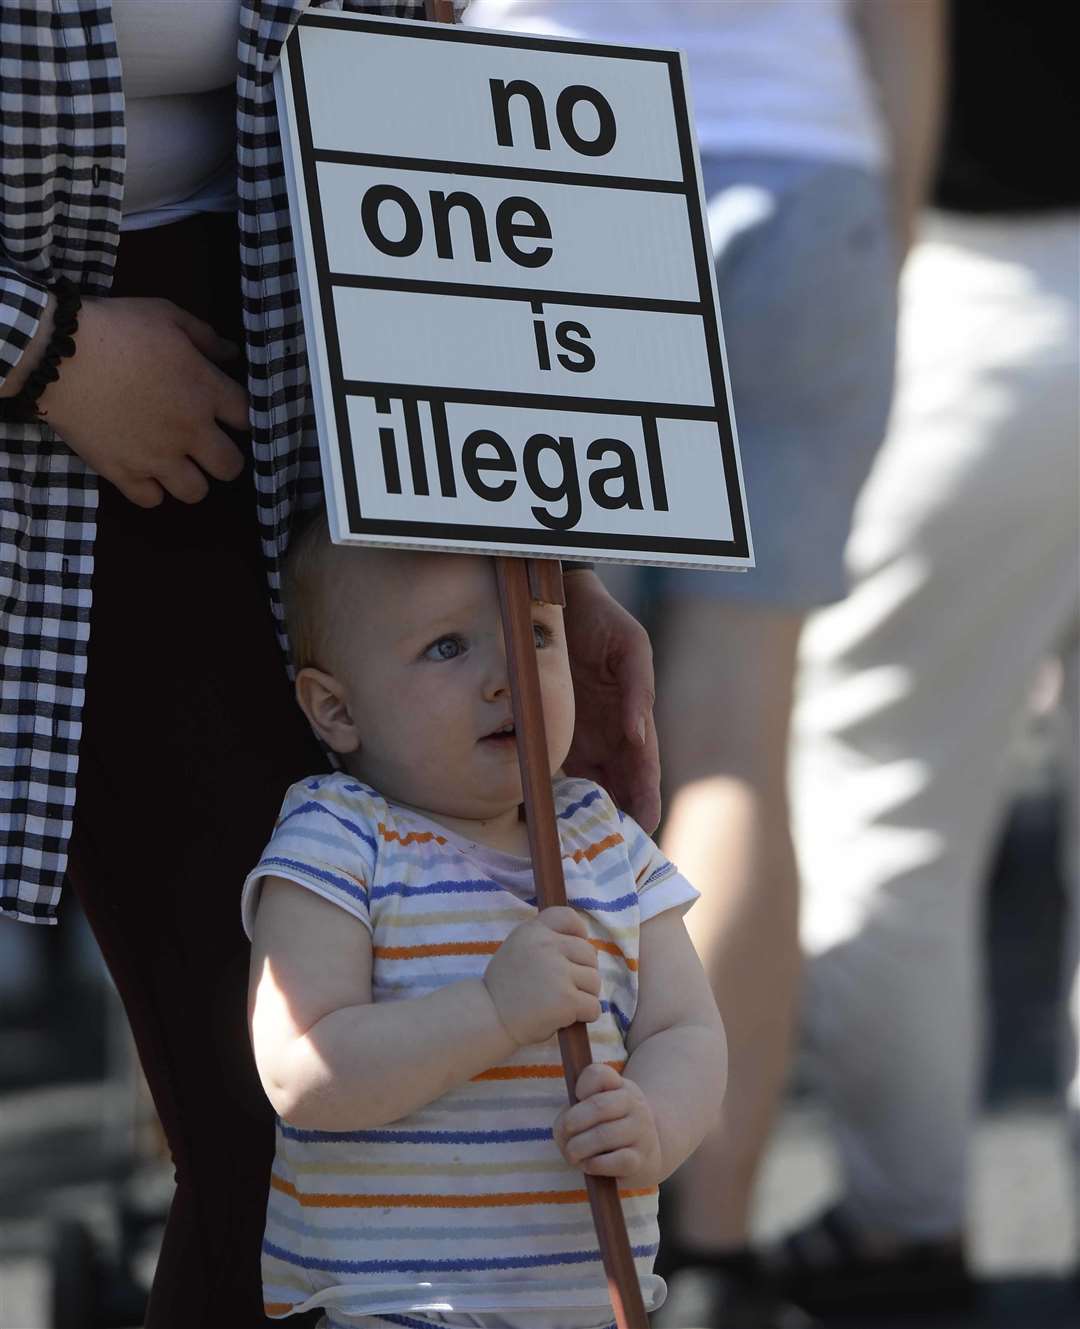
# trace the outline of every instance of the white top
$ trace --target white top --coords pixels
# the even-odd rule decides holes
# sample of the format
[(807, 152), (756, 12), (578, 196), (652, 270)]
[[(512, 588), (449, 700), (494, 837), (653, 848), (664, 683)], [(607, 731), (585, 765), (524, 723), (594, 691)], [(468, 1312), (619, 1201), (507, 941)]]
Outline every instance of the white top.
[(821, 159), (880, 169), (888, 156), (883, 127), (850, 19), (851, 0), (474, 0), (465, 18), (469, 26), (585, 38), (621, 44), (680, 49), (686, 52), (698, 142), (702, 156), (759, 154)]
[(235, 210), (235, 96), (240, 0), (113, 0), (113, 13), (123, 80), (127, 150), (122, 229), (137, 229), (172, 222), (201, 211)]

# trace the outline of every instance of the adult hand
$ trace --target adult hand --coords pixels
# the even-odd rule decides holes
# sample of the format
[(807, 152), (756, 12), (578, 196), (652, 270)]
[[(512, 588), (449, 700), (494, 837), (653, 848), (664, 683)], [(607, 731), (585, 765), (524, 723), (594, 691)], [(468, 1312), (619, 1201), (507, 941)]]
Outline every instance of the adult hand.
[(59, 379), (50, 385), (37, 403), (46, 422), (97, 473), (114, 484), (132, 503), (149, 508), (160, 504), (166, 491), (182, 502), (196, 503), (208, 493), (207, 475), (220, 480), (234, 480), (243, 470), (244, 456), (220, 426), (219, 421), (239, 431), (248, 429), (247, 393), (217, 366), (236, 357), (237, 348), (200, 320), (166, 300), (142, 298), (85, 299), (80, 313), (75, 355), (61, 362)]
[(573, 742), (564, 766), (568, 774), (590, 778), (605, 787), (616, 802), (650, 834), (660, 820), (660, 766), (653, 712), (655, 689), (651, 645), (644, 629), (609, 593), (594, 572), (568, 570), (564, 579), (566, 598), (565, 627), (576, 700), (576, 722)]

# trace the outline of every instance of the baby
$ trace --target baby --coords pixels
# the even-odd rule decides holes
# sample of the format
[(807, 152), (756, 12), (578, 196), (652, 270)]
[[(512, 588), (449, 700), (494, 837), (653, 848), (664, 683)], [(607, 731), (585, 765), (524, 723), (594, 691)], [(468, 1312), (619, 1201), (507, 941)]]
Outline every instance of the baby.
[[(533, 604), (532, 620), (569, 907), (537, 910), (526, 833), (508, 674), (492, 562), (479, 557), (332, 546), (323, 518), (293, 539), (284, 596), (297, 665), (296, 696), (316, 733), (339, 756), (342, 770), (303, 781), (290, 789), (270, 841), (243, 889), (243, 919), (252, 943), (249, 1021), (259, 1075), (279, 1118), (263, 1251), (265, 1312), (274, 1318), (321, 1307), (320, 1329), (470, 1326), (509, 1329), (608, 1329), (613, 1318), (582, 1174), (616, 1177), (646, 1306), (659, 1305), (665, 1286), (651, 1271), (657, 1247), (657, 1186), (691, 1153), (715, 1119), (725, 1090), (726, 1054), (720, 1017), (681, 918), (697, 893), (598, 785), (560, 775), (574, 727), (574, 701), (560, 607)], [(595, 1062), (577, 1080), (577, 1105), (567, 1105), (556, 1033), (576, 1021), (588, 1022)]]

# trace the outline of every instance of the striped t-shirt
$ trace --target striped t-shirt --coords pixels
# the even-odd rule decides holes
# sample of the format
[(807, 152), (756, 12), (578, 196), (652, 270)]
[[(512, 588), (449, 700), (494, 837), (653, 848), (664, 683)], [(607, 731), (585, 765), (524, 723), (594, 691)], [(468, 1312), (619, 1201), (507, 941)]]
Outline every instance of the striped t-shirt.
[[(512, 1057), (408, 1116), (381, 1127), (352, 1131), (300, 1130), (279, 1119), (263, 1250), (265, 1312), (275, 1318), (319, 1306), (348, 1315), (412, 1312), (548, 1312), (559, 1329), (609, 1323), (610, 1303), (581, 1172), (565, 1164), (552, 1137), (552, 1121), (567, 1101), (557, 1039), (519, 1049)], [(250, 937), (262, 875), (285, 877), (338, 905), (370, 929), (373, 946), (373, 1001), (419, 998), (448, 983), (481, 977), (491, 956), (516, 925), (535, 916), (537, 908), (530, 861), (472, 843), (412, 811), (393, 805), (355, 778), (337, 772), (298, 783), (288, 793), (270, 842), (243, 889), (243, 919)], [(553, 788), (568, 900), (584, 917), (600, 962), (602, 1015), (588, 1029), (595, 1058), (622, 1067), (627, 1054), (623, 1039), (636, 1012), (639, 924), (672, 907), (687, 908), (697, 893), (633, 821), (617, 810), (603, 789), (589, 781), (558, 779)], [(659, 1305), (664, 1285), (651, 1271), (657, 1247), (657, 1191), (623, 1191), (623, 1208), (647, 1307)]]

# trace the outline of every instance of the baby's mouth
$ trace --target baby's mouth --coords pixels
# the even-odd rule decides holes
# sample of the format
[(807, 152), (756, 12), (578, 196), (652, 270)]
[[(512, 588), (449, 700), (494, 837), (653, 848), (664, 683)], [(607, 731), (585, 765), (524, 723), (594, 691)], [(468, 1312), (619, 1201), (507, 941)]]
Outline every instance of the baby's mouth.
[(485, 742), (508, 743), (513, 743), (516, 739), (516, 731), (513, 721), (507, 721), (497, 729), (484, 736), (481, 740)]

